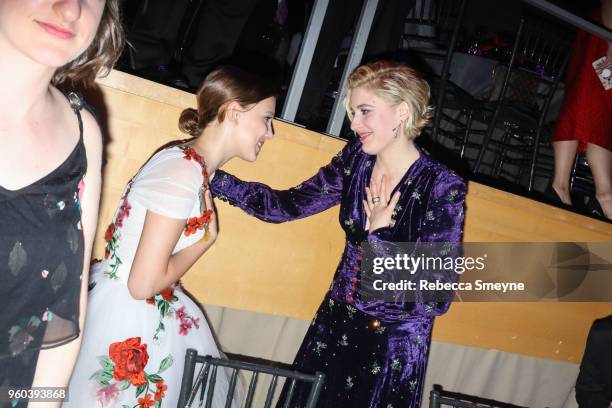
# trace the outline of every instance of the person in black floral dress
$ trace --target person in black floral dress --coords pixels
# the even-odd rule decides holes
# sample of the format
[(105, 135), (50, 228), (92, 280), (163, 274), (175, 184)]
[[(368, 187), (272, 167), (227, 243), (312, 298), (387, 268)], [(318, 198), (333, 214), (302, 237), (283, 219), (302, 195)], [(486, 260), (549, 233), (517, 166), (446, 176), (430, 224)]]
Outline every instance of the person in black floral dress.
[[(101, 173), (102, 138), (94, 116), (82, 109), (83, 101), (74, 93), (63, 94), (56, 86), (92, 83), (98, 72), (109, 69), (122, 51), (123, 37), (117, 0), (45, 0), (2, 0), (0, 6), (0, 165), (0, 408), (27, 406), (27, 391), (34, 387), (66, 387), (79, 350), (84, 315), (89, 257), (97, 220)], [(56, 393), (56, 401), (36, 406), (59, 406)], [(26, 391), (26, 396), (14, 392), (19, 390)]]

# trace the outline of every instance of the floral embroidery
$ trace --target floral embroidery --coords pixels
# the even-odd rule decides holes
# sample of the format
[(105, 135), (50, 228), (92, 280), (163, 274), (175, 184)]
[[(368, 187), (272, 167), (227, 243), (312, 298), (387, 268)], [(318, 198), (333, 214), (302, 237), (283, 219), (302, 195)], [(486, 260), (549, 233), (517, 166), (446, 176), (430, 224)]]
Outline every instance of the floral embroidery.
[(201, 215), (198, 217), (193, 217), (188, 219), (184, 230), (184, 235), (187, 237), (198, 232), (198, 230), (204, 230), (205, 233), (202, 239), (206, 239), (208, 235), (208, 224), (212, 215), (212, 210), (208, 209), (205, 209), (205, 199), (204, 195), (208, 188), (208, 176), (203, 158), (191, 147), (177, 146), (182, 149), (184, 154), (183, 158), (187, 160), (192, 160), (200, 164), (203, 178), (203, 184), (200, 189), (199, 199), (200, 203), (200, 209)]
[(153, 337), (153, 339), (155, 342), (159, 341), (160, 332), (165, 331), (165, 326), (163, 320), (173, 312), (173, 307), (172, 309), (171, 303), (172, 303), (179, 299), (174, 295), (172, 286), (163, 290), (158, 294), (150, 298), (146, 299), (147, 303), (155, 306), (159, 309), (160, 317), (159, 322)]
[(136, 387), (135, 394), (138, 403), (133, 406), (138, 408), (155, 406), (160, 408), (167, 388), (160, 374), (173, 365), (173, 357), (169, 355), (161, 361), (158, 371), (154, 374), (150, 374), (144, 371), (149, 359), (146, 344), (141, 344), (141, 337), (129, 338), (122, 342), (112, 343), (109, 347), (109, 356), (98, 356), (101, 369), (95, 372), (90, 378), (97, 381), (100, 385), (96, 395), (97, 401), (103, 406), (111, 404), (121, 392), (131, 387)]
[(165, 395), (165, 391), (166, 392), (168, 388), (165, 384), (163, 380), (161, 380), (156, 383), (156, 391), (154, 397), (155, 400), (158, 401), (162, 399)]
[(345, 220), (344, 223), (348, 228), (351, 233), (354, 233), (355, 231), (355, 224), (353, 219), (347, 219), (349, 220)]
[(183, 150), (184, 156), (182, 157), (188, 160), (201, 161), (201, 158), (197, 152), (191, 147), (178, 146)]
[(345, 389), (349, 390), (350, 389), (354, 386), (353, 378), (351, 376), (347, 376), (346, 381)]
[(212, 214), (212, 210), (205, 210), (200, 217), (193, 217), (188, 219), (184, 232), (185, 236), (188, 236), (194, 234), (199, 230), (203, 230), (208, 224), (210, 220)]
[(116, 399), (119, 394), (121, 390), (117, 383), (112, 383), (105, 387), (101, 387), (97, 390), (96, 395), (96, 400), (100, 406), (104, 407), (109, 405)]
[(377, 362), (374, 362), (371, 367), (371, 373), (377, 375), (375, 374), (379, 374), (381, 370), (381, 367), (379, 366)]
[(200, 319), (189, 315), (185, 310), (184, 306), (176, 310), (172, 307), (172, 303), (176, 302), (178, 299), (174, 294), (174, 287), (172, 286), (163, 290), (158, 294), (147, 299), (146, 302), (157, 307), (159, 311), (160, 315), (159, 323), (153, 337), (154, 343), (159, 341), (161, 332), (165, 331), (164, 319), (174, 313), (176, 318), (180, 322), (179, 331), (179, 335), (187, 335), (193, 327), (199, 330)]
[(352, 306), (348, 305), (350, 306), (347, 306), (347, 310), (348, 316), (349, 319), (353, 319), (354, 317), (355, 312), (356, 314), (357, 309)]
[(147, 383), (144, 374), (144, 369), (148, 362), (149, 357), (146, 344), (141, 344), (141, 339), (138, 337), (128, 339), (123, 342), (112, 343), (109, 348), (109, 356), (113, 363), (113, 378), (118, 381), (128, 380), (133, 386), (140, 386)]
[(54, 316), (52, 312), (51, 312), (47, 307), (43, 313), (42, 317), (42, 321), (52, 321), (52, 320)]
[(151, 394), (145, 394), (145, 398), (139, 398), (138, 401), (138, 408), (148, 408), (153, 406), (157, 403), (156, 402), (155, 400), (151, 399)]
[(454, 203), (457, 198), (458, 194), (458, 192), (457, 190), (453, 190), (449, 192), (447, 199), (449, 203)]
[(413, 380), (409, 381), (409, 388), (411, 393), (414, 393), (416, 389), (417, 382), (416, 380)]
[(338, 341), (338, 345), (341, 346), (345, 347), (349, 345), (348, 340), (347, 342), (348, 336), (345, 334), (343, 334), (340, 341)]
[(401, 370), (401, 364), (399, 358), (394, 358), (396, 359), (393, 359), (390, 365), (391, 370), (397, 371)]
[(317, 341), (315, 346), (314, 351), (318, 356), (320, 356), (322, 351), (323, 350), (327, 348), (327, 344), (323, 342)]
[(120, 229), (123, 225), (124, 220), (129, 217), (131, 206), (127, 199), (128, 194), (131, 187), (131, 180), (121, 200), (121, 205), (117, 211), (114, 222), (109, 225), (104, 235), (104, 239), (107, 243), (105, 250), (105, 259), (110, 259), (109, 266), (110, 270), (106, 271), (105, 275), (111, 279), (118, 280), (117, 271), (122, 262), (117, 253), (120, 237)]
[(180, 321), (180, 325), (179, 334), (183, 335), (187, 335), (189, 330), (194, 326), (198, 329), (199, 327), (199, 318), (195, 318), (188, 315), (185, 311), (185, 306), (180, 307), (175, 313), (176, 318)]
[[(81, 204), (83, 197), (85, 188), (84, 175), (79, 181), (77, 187), (77, 191), (74, 192), (73, 196), (73, 200), (77, 207), (79, 214), (82, 214), (82, 208)], [(61, 200), (56, 203), (56, 207), (59, 211), (63, 211), (66, 206), (66, 201)], [(79, 216), (79, 220), (77, 225), (81, 231), (81, 220)]]
[(426, 303), (424, 306), (424, 308), (425, 312), (430, 313), (434, 311), (436, 306), (430, 303)]
[(12, 355), (14, 356), (26, 350), (28, 346), (34, 339), (32, 335), (38, 328), (40, 326), (41, 322), (40, 318), (36, 316), (31, 316), (29, 320), (24, 319), (20, 320), (17, 325), (12, 326), (9, 330), (9, 349)]

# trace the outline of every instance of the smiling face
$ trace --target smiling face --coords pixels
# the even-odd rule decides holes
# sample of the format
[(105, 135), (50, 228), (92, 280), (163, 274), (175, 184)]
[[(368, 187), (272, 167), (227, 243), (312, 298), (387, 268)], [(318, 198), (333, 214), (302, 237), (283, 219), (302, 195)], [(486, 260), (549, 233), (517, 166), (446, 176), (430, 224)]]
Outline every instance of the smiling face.
[(254, 162), (267, 139), (271, 139), (274, 135), (272, 120), (274, 118), (276, 99), (273, 97), (269, 97), (252, 106), (247, 110), (239, 110), (237, 119), (236, 138), (238, 144), (237, 151), (237, 155), (244, 160)]
[(105, 0), (0, 0), (0, 47), (10, 47), (33, 61), (44, 66), (56, 68), (64, 65), (77, 57), (88, 48), (96, 34), (105, 6)]
[[(396, 133), (395, 129), (401, 124), (405, 114), (399, 105), (393, 106), (378, 96), (371, 90), (366, 87), (361, 86), (351, 90), (349, 102), (352, 117), (351, 128), (359, 138), (362, 143), (362, 150), (366, 153), (372, 155), (376, 155), (392, 146), (399, 138), (394, 137)], [(402, 131), (398, 128), (399, 135), (402, 136)]]

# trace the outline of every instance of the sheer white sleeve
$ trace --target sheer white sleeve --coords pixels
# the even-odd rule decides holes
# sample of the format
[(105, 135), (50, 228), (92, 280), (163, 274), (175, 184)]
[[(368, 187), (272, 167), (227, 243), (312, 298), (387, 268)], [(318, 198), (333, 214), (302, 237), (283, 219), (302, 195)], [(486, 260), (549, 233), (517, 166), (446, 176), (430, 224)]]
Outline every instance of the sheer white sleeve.
[(203, 178), (200, 165), (196, 162), (186, 159), (180, 155), (162, 155), (155, 156), (142, 168), (134, 180), (130, 192), (130, 199), (142, 205), (148, 210), (167, 217), (179, 219), (188, 219), (199, 197), (199, 192), (203, 182)]

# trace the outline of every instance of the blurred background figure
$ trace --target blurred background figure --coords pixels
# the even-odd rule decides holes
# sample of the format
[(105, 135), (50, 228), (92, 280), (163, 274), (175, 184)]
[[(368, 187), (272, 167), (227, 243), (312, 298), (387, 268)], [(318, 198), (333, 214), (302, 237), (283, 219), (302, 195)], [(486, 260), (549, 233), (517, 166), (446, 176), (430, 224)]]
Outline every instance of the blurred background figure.
[(232, 55), (244, 27), (258, 0), (149, 0), (142, 1), (136, 13), (128, 38), (133, 47), (129, 50), (128, 64), (130, 68), (143, 76), (189, 90), (196, 89), (209, 72), (221, 62)]
[[(612, 69), (612, 45), (601, 38), (579, 29), (575, 42), (565, 81), (565, 97), (552, 141), (555, 159), (554, 177), (552, 183), (552, 191), (564, 204), (571, 205), (569, 182), (570, 176), (577, 153), (585, 154), (593, 176), (595, 187), (595, 197), (589, 201), (590, 210), (608, 219), (612, 218), (612, 120), (612, 90), (605, 90), (598, 76), (604, 69)], [(612, 0), (602, 0), (600, 9), (593, 13), (592, 18), (608, 28), (612, 28)], [(598, 70), (594, 69), (593, 62), (603, 57), (607, 58)]]
[(608, 317), (596, 320), (593, 324), (588, 335), (585, 352), (581, 363), (580, 370), (576, 385), (576, 399), (580, 408), (605, 408), (612, 407), (612, 358), (612, 348), (609, 347), (612, 342), (612, 314)]

